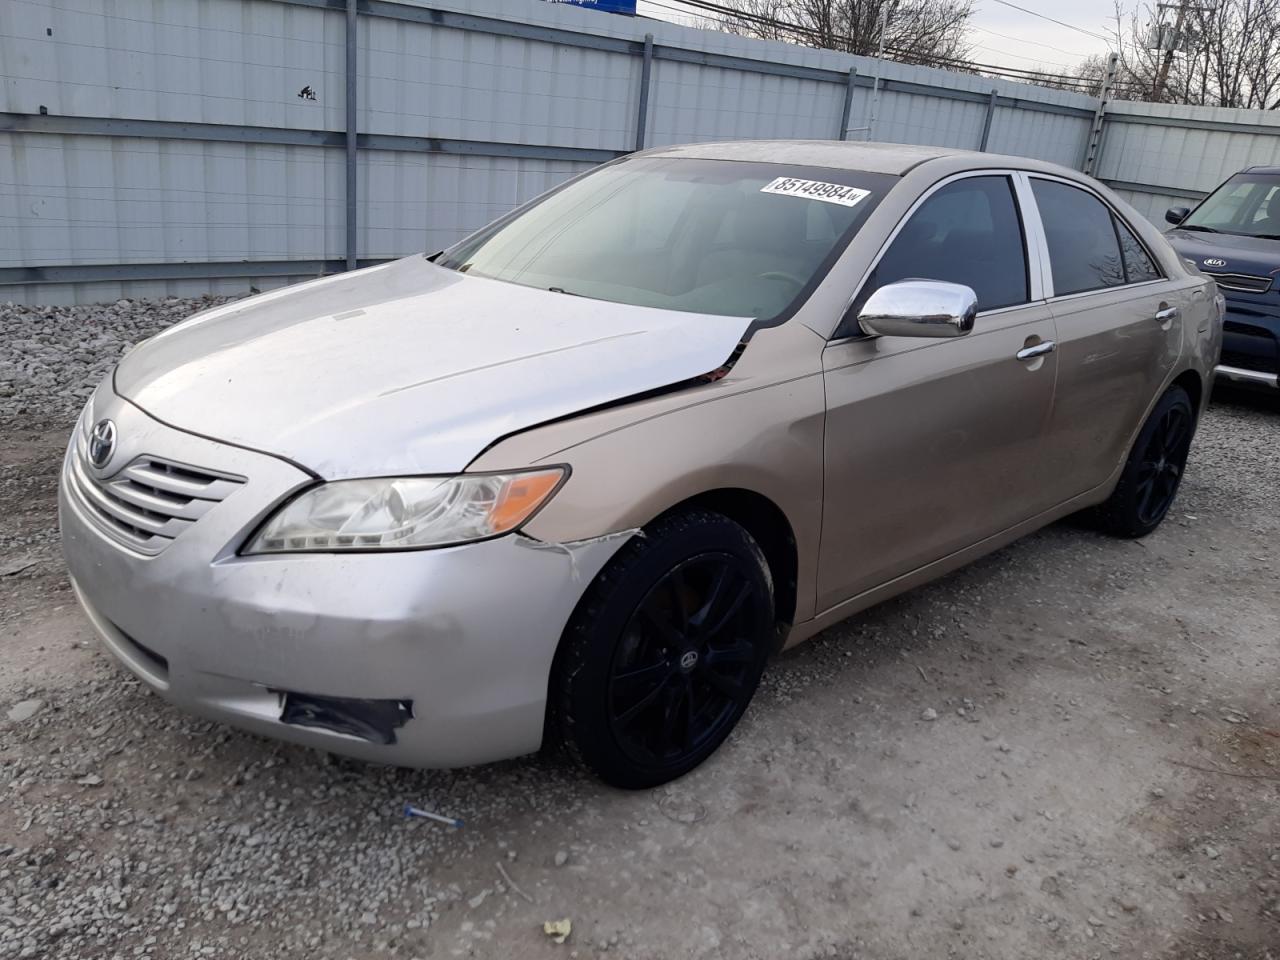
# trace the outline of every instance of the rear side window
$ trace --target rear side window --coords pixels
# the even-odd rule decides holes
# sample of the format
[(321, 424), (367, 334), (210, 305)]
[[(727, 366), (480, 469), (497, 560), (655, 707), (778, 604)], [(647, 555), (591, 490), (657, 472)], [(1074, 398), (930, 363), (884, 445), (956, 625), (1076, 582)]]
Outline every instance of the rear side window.
[(1032, 187), (1046, 235), (1055, 295), (1061, 296), (1123, 285), (1126, 281), (1124, 263), (1110, 209), (1091, 193), (1059, 182), (1033, 178)]
[(877, 288), (903, 279), (932, 279), (968, 285), (976, 293), (979, 309), (986, 311), (1028, 302), (1027, 262), (1021, 222), (1009, 178), (995, 175), (962, 178), (935, 191), (911, 216), (870, 275), (854, 306), (858, 309)]
[(1113, 215), (1116, 230), (1120, 243), (1127, 283), (1139, 283), (1158, 279), (1162, 276), (1148, 253), (1135, 236), (1125, 224)]

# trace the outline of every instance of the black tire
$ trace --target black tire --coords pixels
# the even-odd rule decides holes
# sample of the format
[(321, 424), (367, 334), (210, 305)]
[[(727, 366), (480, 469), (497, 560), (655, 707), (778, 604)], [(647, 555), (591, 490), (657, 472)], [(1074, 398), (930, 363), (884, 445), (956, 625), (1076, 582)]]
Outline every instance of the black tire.
[(756, 689), (775, 636), (773, 586), (769, 566), (758, 545), (744, 529), (725, 516), (699, 509), (663, 517), (621, 549), (587, 590), (567, 628), (552, 673), (553, 717), (567, 751), (609, 785), (635, 790), (659, 785), (687, 773), (712, 754), (740, 719)]
[(1176, 497), (1196, 427), (1196, 411), (1187, 392), (1182, 387), (1173, 386), (1161, 398), (1140, 431), (1115, 489), (1107, 501), (1095, 508), (1090, 516), (1094, 526), (1107, 534), (1124, 538), (1141, 538), (1155, 530), (1166, 516)]

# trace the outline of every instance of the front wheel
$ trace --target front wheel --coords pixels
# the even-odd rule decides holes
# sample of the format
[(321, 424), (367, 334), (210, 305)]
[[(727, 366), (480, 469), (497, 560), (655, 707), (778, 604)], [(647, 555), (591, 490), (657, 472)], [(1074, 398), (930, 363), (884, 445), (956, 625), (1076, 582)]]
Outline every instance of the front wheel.
[(694, 769), (720, 745), (744, 713), (758, 685), (775, 632), (772, 578), (766, 559), (751, 535), (727, 517), (701, 509), (665, 517), (625, 545), (590, 587), (568, 627), (554, 670), (552, 689), (561, 736), (570, 752), (609, 784), (631, 790), (659, 785)]
[(1173, 386), (1160, 399), (1138, 435), (1117, 485), (1110, 498), (1094, 510), (1092, 516), (1099, 529), (1117, 537), (1138, 538), (1148, 535), (1160, 525), (1175, 500), (1186, 464), (1196, 423), (1195, 409), (1188, 394), (1182, 387)]

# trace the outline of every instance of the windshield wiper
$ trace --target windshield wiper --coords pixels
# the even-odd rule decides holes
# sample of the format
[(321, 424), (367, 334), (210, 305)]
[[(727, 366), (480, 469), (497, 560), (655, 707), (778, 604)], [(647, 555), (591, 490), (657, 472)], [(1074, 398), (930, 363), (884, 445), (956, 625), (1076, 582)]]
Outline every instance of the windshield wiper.
[(551, 292), (568, 295), (570, 296), (581, 297), (581, 295), (557, 286), (552, 286), (547, 288)]
[(1222, 231), (1212, 227), (1197, 225), (1191, 225), (1181, 224), (1178, 228), (1185, 230), (1213, 233), (1221, 233)]
[(1252, 236), (1254, 236), (1257, 238), (1271, 240), (1280, 240), (1280, 234), (1256, 234)]

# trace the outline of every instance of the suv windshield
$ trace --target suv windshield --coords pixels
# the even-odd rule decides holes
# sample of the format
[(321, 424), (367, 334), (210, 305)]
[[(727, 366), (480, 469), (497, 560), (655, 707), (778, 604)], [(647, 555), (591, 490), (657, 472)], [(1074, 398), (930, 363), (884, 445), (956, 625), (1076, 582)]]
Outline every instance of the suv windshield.
[(770, 320), (791, 313), (818, 283), (896, 177), (827, 168), (703, 159), (637, 158), (609, 164), (494, 223), (441, 254), (439, 265), (485, 277), (608, 301), (686, 311)]
[(1280, 239), (1280, 175), (1241, 173), (1228, 180), (1200, 204), (1180, 225), (1184, 229), (1208, 231)]

